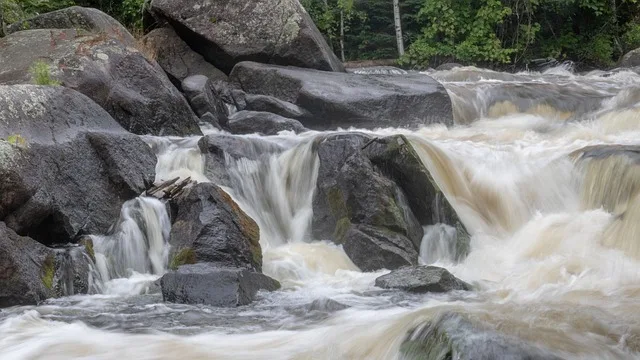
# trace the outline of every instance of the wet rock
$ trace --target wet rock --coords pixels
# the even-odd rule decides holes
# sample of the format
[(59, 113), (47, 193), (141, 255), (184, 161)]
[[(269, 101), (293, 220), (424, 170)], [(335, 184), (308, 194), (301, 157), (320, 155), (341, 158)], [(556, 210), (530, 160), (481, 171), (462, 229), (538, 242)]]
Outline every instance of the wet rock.
[[(213, 85), (214, 80), (210, 79), (203, 75), (194, 75), (186, 78), (182, 81), (181, 86), (186, 97), (194, 112), (199, 116), (201, 120), (210, 123), (215, 126), (226, 126), (228, 119), (228, 112), (222, 99), (218, 94), (216, 89)], [(206, 113), (210, 114), (205, 117)], [(213, 122), (211, 117), (213, 117)]]
[(531, 360), (558, 360), (562, 358), (553, 354), (550, 350), (538, 347), (521, 340), (486, 327), (462, 314), (449, 312), (443, 314), (433, 321), (426, 323), (411, 331), (407, 338), (401, 346), (400, 351), (403, 359), (412, 360), (424, 359), (443, 360), (449, 359), (476, 360), (509, 359), (514, 360), (526, 359)]
[(640, 66), (640, 48), (639, 48), (629, 52), (624, 55), (618, 64), (619, 67), (628, 68), (632, 68)]
[(200, 134), (197, 120), (183, 96), (173, 85), (157, 63), (126, 43), (105, 33), (93, 34), (77, 29), (51, 30), (22, 30), (0, 40), (0, 84), (21, 84), (33, 82), (31, 67), (38, 61), (45, 59), (49, 66), (51, 78), (66, 87), (74, 89), (90, 98), (104, 109), (127, 130), (139, 134), (168, 135), (187, 135)]
[(346, 232), (335, 241), (342, 245), (345, 251), (353, 262), (363, 271), (367, 272), (376, 271), (382, 269), (397, 269), (406, 266), (414, 265), (417, 263), (418, 253), (415, 246), (410, 239), (403, 235), (392, 231), (386, 228), (359, 224), (360, 225), (351, 225)]
[(117, 217), (124, 202), (140, 194), (155, 177), (155, 156), (147, 145), (136, 136), (124, 133), (96, 133), (80, 134), (75, 138), (53, 144), (32, 142), (27, 136), (23, 144), (13, 144), (0, 139), (0, 177), (5, 180), (0, 183), (0, 219), (19, 234), (30, 237), (46, 245), (74, 242), (77, 236), (86, 233), (105, 233)]
[(18, 305), (34, 305), (48, 298), (62, 296), (87, 293), (91, 291), (89, 278), (90, 268), (93, 264), (86, 248), (82, 246), (64, 249), (51, 249), (28, 237), (19, 236), (2, 222), (0, 222), (0, 308)]
[(206, 61), (202, 56), (191, 49), (175, 32), (172, 28), (167, 27), (153, 30), (142, 39), (144, 45), (155, 57), (155, 59), (176, 86), (180, 86), (181, 82), (188, 77), (195, 75), (202, 75), (208, 78), (214, 78), (220, 80), (227, 80), (227, 76), (222, 72)]
[(615, 156), (623, 156), (634, 162), (636, 164), (640, 164), (640, 146), (636, 145), (597, 145), (593, 146), (589, 146), (582, 149), (578, 150), (571, 154), (571, 157), (579, 157), (579, 159), (603, 159)]
[(221, 1), (189, 0), (185, 1), (169, 0), (153, 0), (150, 7), (151, 11), (160, 22), (165, 21), (172, 25), (180, 37), (186, 41), (192, 49), (203, 55), (206, 60), (228, 74), (236, 63), (247, 60), (285, 65), (291, 65), (329, 71), (344, 71), (343, 66), (329, 47), (324, 38), (298, 0), (261, 0)]
[(308, 130), (298, 121), (267, 112), (241, 111), (232, 115), (229, 119), (228, 126), (232, 133), (237, 134), (250, 134), (257, 133), (263, 135), (276, 135), (282, 131), (292, 131), (296, 133), (300, 133)]
[(438, 71), (445, 71), (452, 70), (456, 68), (463, 67), (463, 65), (456, 63), (446, 63), (438, 66), (435, 70)]
[(407, 267), (395, 270), (388, 274), (377, 278), (375, 282), (375, 286), (387, 289), (398, 289), (415, 293), (425, 293), (429, 292), (436, 293), (440, 293), (458, 290), (470, 290), (471, 286), (463, 281), (455, 277), (447, 269), (431, 266), (419, 266), (417, 267)]
[(172, 271), (164, 275), (161, 280), (161, 285), (164, 301), (177, 303), (194, 304), (203, 304), (220, 307), (232, 307), (246, 305), (255, 300), (258, 292), (262, 290), (267, 291), (274, 291), (280, 288), (280, 284), (275, 280), (263, 274), (246, 269), (217, 267), (211, 264), (201, 263), (202, 264), (180, 266), (176, 271)]
[(365, 271), (376, 270), (384, 268), (393, 269), (406, 265), (417, 265), (419, 245), (424, 231), (410, 209), (405, 195), (395, 183), (383, 175), (371, 162), (361, 149), (371, 140), (367, 135), (348, 133), (349, 134), (332, 135), (320, 140), (317, 149), (320, 165), (316, 193), (313, 203), (314, 212), (312, 230), (315, 239), (330, 239), (344, 246), (347, 253), (354, 263)]
[(300, 119), (304, 126), (311, 129), (322, 130), (351, 127), (366, 128), (389, 127), (405, 127), (414, 128), (435, 123), (453, 125), (452, 105), (447, 92), (441, 84), (429, 77), (421, 74), (407, 75), (365, 75), (341, 73), (330, 73), (306, 69), (262, 64), (250, 62), (242, 62), (236, 66), (230, 76), (230, 80), (247, 93), (270, 96), (296, 105), (311, 114), (308, 118)]
[(244, 268), (256, 271), (261, 271), (262, 265), (262, 251), (259, 243), (260, 231), (256, 222), (243, 212), (230, 196), (216, 185), (209, 183), (201, 183), (187, 189), (179, 196), (171, 200), (172, 211), (175, 215), (169, 241), (172, 247), (170, 257), (170, 268), (177, 269), (180, 265), (200, 263), (215, 263), (220, 266)]
[(370, 66), (372, 67), (367, 67), (351, 68), (346, 71), (358, 74), (366, 74), (370, 75), (372, 74), (385, 75), (404, 75), (410, 73), (405, 70), (392, 66)]
[(128, 30), (117, 21), (110, 16), (96, 9), (77, 6), (73, 6), (67, 8), (47, 13), (40, 14), (34, 17), (21, 21), (12, 24), (7, 27), (7, 34), (9, 34), (20, 31), (40, 29), (70, 29), (83, 30), (90, 33), (97, 34), (102, 33), (117, 39), (128, 46), (135, 46), (135, 40)]
[(248, 110), (260, 112), (267, 112), (279, 115), (286, 118), (295, 119), (303, 119), (311, 115), (305, 110), (291, 103), (269, 96), (248, 94), (244, 98), (244, 103), (246, 104), (243, 110)]
[(15, 85), (13, 86), (0, 86), (0, 139), (8, 140), (12, 136), (17, 139), (22, 138), (27, 144), (55, 144), (71, 140), (83, 132), (92, 131), (119, 132), (124, 133), (125, 131), (108, 113), (86, 96), (71, 89), (56, 86)]
[(203, 137), (199, 142), (198, 145), (205, 158), (205, 163), (206, 175), (213, 183), (224, 186), (230, 186), (230, 180), (228, 170), (228, 162), (232, 162), (244, 158), (254, 160), (281, 152), (282, 148), (278, 145), (272, 142), (257, 138), (252, 138), (222, 134), (212, 134)]
[(446, 224), (454, 228), (456, 232), (453, 247), (452, 260), (460, 260), (466, 256), (470, 249), (470, 235), (446, 197), (437, 185), (411, 144), (403, 134), (381, 138), (376, 138), (368, 143), (364, 151), (373, 164), (387, 176), (398, 184), (407, 196), (410, 208), (422, 225)]
[(332, 299), (328, 298), (322, 298), (315, 300), (306, 307), (307, 312), (308, 311), (331, 312), (335, 312), (350, 308), (350, 306), (341, 303)]

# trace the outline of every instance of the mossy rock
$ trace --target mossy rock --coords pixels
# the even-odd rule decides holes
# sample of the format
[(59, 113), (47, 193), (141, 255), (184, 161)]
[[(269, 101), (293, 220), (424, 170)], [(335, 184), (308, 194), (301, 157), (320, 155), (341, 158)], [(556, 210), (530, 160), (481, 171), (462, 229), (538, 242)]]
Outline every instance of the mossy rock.
[(180, 266), (184, 265), (197, 264), (197, 257), (195, 251), (191, 248), (182, 248), (178, 253), (174, 255), (170, 262), (169, 268), (173, 270), (177, 270)]

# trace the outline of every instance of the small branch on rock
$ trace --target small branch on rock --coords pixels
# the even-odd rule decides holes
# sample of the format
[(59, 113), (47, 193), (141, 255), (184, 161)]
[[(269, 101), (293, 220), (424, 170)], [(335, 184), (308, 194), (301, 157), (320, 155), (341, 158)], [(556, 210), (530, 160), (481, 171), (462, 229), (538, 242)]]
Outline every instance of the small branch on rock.
[(380, 138), (376, 137), (372, 139), (365, 144), (361, 149), (362, 150), (364, 150), (374, 142)]
[(149, 189), (143, 193), (143, 196), (152, 196), (158, 199), (170, 199), (177, 196), (188, 186), (196, 182), (189, 177), (181, 181), (179, 177), (176, 178), (171, 179)]

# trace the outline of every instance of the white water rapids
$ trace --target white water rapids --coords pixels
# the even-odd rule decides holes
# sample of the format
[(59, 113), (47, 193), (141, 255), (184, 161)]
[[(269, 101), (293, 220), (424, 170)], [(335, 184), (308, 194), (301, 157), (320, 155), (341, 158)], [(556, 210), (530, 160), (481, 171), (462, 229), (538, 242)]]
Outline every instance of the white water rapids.
[[(39, 306), (10, 308), (0, 312), (0, 359), (400, 359), (400, 347), (408, 331), (448, 310), (459, 312), (491, 328), (548, 349), (567, 359), (640, 359), (640, 174), (631, 162), (618, 159), (576, 162), (572, 153), (587, 146), (602, 144), (640, 144), (640, 76), (629, 72), (574, 75), (560, 68), (545, 73), (505, 74), (465, 67), (431, 74), (444, 83), (452, 98), (458, 126), (450, 128), (436, 125), (413, 131), (386, 128), (369, 132), (381, 136), (404, 133), (471, 233), (471, 254), (458, 265), (451, 262), (446, 240), (451, 229), (437, 225), (426, 229), (421, 251), (421, 261), (444, 267), (479, 290), (467, 294), (413, 295), (383, 291), (374, 286), (375, 278), (386, 272), (360, 273), (339, 246), (309, 238), (313, 198), (319, 163), (310, 143), (319, 133), (262, 138), (283, 150), (275, 154), (263, 154), (254, 160), (227, 160), (231, 179), (228, 191), (260, 226), (265, 273), (283, 282), (283, 291), (262, 295), (258, 302), (244, 308), (226, 309), (163, 303), (153, 283), (166, 268), (168, 218), (163, 206), (141, 198), (124, 207), (122, 218), (106, 243), (97, 239), (96, 255), (104, 283), (102, 294), (53, 299)], [(208, 182), (204, 159), (197, 147), (198, 138), (147, 138), (159, 155), (157, 180), (180, 176)], [(307, 305), (328, 297), (350, 307), (342, 311), (308, 310)], [(544, 104), (535, 101), (542, 97), (550, 99)]]

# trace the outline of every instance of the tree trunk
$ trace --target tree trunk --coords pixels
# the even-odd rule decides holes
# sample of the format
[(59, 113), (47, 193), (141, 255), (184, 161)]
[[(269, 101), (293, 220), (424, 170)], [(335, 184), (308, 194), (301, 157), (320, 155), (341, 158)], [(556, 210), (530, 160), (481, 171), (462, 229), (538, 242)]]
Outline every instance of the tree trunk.
[(4, 7), (0, 6), (0, 38), (5, 36), (5, 26), (3, 12), (3, 8)]
[(342, 62), (345, 62), (344, 42), (344, 10), (341, 9), (340, 14), (340, 40), (341, 58)]
[(401, 57), (405, 52), (404, 48), (404, 44), (402, 32), (402, 28), (400, 11), (399, 0), (393, 0), (394, 10), (394, 15), (396, 35), (398, 52)]

